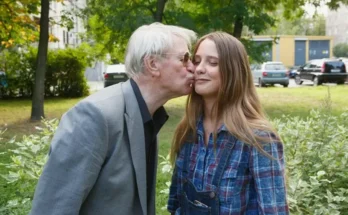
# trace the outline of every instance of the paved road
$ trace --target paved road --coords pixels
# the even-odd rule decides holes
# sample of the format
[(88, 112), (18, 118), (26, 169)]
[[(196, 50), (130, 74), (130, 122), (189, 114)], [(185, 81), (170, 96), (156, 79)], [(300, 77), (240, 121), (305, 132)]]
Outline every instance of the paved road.
[(103, 88), (104, 88), (104, 84), (103, 81), (89, 81), (87, 82), (90, 88), (90, 91), (93, 92), (97, 91)]
[[(290, 79), (289, 82), (289, 86), (287, 87), (292, 88), (299, 87), (303, 85), (303, 86), (310, 85), (314, 85), (312, 83), (308, 82), (309, 83), (304, 83), (301, 85), (296, 85), (295, 81), (293, 80), (295, 79)], [(284, 87), (281, 85), (277, 84), (274, 86), (279, 87)]]

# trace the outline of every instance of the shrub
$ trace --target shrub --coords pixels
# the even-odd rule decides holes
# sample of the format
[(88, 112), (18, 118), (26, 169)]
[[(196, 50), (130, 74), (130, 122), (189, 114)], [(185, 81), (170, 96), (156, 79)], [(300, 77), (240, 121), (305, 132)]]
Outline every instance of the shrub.
[(348, 111), (344, 112), (338, 117), (332, 116), (329, 112), (312, 110), (306, 119), (301, 119), (297, 117), (292, 118), (284, 117), (275, 121), (275, 123), (285, 145), (287, 168), (287, 177), (289, 202), (291, 211), (295, 214), (348, 214), (348, 182), (347, 184), (348, 173), (347, 169), (348, 163), (348, 128), (346, 120), (348, 117)]
[(50, 52), (47, 71), (46, 76), (46, 88), (45, 92), (53, 96), (57, 95), (65, 97), (79, 97), (88, 95), (88, 89), (87, 82), (84, 76), (84, 72), (88, 64), (87, 53), (81, 48), (74, 49), (68, 48), (67, 49), (63, 49), (52, 52)]
[[(12, 140), (7, 144), (15, 144), (15, 149), (9, 149), (7, 153), (10, 155), (11, 161), (12, 162), (3, 164), (8, 170), (8, 174), (2, 175), (1, 176), (7, 183), (6, 190), (1, 194), (5, 205), (0, 205), (0, 214), (28, 214), (31, 207), (31, 203), (37, 182), (46, 161), (49, 147), (52, 136), (58, 125), (58, 120), (54, 119), (49, 121), (43, 120), (45, 127), (43, 128), (36, 128), (40, 130), (39, 135), (35, 135), (23, 136), (22, 140), (18, 141)], [(4, 156), (3, 152), (0, 156)]]
[(0, 67), (6, 72), (7, 86), (6, 88), (2, 89), (3, 96), (11, 97), (24, 96), (32, 96), (32, 89), (34, 82), (34, 75), (35, 73), (32, 66), (33, 62), (32, 61), (32, 54), (33, 54), (32, 50), (26, 53), (12, 50), (4, 50), (2, 53), (2, 58), (0, 63)]
[(348, 57), (348, 44), (346, 43), (340, 43), (336, 45), (335, 45), (333, 49), (333, 53), (335, 57)]
[[(89, 94), (87, 82), (84, 76), (85, 70), (91, 60), (88, 54), (90, 50), (84, 46), (74, 49), (70, 48), (57, 50), (52, 50), (48, 51), (47, 69), (45, 80), (45, 96), (48, 97), (56, 96), (65, 97), (77, 97), (86, 96)], [(0, 68), (3, 67), (7, 77), (8, 87), (2, 89), (2, 95), (9, 97), (32, 97), (33, 88), (34, 84), (36, 67), (36, 61), (37, 49), (30, 48), (24, 51), (8, 50), (4, 51), (2, 60), (0, 63)]]

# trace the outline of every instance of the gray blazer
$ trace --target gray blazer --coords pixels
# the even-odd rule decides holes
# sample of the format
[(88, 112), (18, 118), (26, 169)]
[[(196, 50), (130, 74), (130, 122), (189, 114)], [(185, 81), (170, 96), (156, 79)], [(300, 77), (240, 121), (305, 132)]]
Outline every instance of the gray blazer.
[[(64, 114), (52, 141), (49, 158), (37, 185), (30, 215), (75, 215), (79, 214), (104, 215), (155, 215), (155, 188), (156, 174), (155, 172), (151, 198), (147, 205), (146, 184), (146, 164), (144, 130), (141, 115), (135, 95), (129, 81), (111, 86), (93, 94), (80, 102), (74, 107)], [(156, 152), (156, 165), (157, 169), (157, 150)]]

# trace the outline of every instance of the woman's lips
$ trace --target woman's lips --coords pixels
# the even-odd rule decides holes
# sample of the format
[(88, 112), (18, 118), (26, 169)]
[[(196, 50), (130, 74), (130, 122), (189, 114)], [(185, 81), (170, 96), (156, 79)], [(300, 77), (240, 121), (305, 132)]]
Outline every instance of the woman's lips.
[(195, 83), (201, 83), (209, 81), (208, 79), (195, 79)]

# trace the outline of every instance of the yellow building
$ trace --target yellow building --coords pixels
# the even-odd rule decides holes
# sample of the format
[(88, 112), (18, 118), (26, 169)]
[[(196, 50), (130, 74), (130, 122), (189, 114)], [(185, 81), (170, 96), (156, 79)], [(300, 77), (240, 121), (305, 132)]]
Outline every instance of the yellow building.
[(270, 61), (281, 61), (286, 66), (303, 65), (308, 61), (313, 59), (328, 58), (333, 56), (332, 52), (333, 46), (333, 36), (307, 36), (285, 35), (275, 36), (263, 35), (265, 36), (260, 35), (258, 36), (253, 36), (252, 40), (258, 43), (272, 43), (272, 49), (267, 52), (262, 54)]

